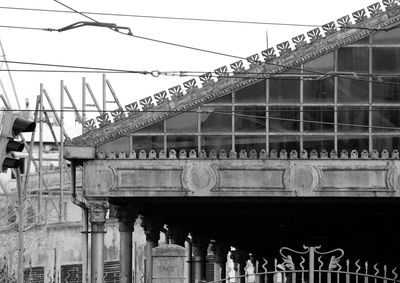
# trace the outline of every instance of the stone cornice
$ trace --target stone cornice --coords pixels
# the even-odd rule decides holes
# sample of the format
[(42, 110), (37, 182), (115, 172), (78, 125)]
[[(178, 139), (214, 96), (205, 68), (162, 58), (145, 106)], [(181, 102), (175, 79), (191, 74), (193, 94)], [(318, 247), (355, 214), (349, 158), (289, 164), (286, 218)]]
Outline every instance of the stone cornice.
[[(94, 120), (89, 120), (85, 125), (86, 133), (66, 142), (67, 145), (86, 145), (95, 146), (103, 144), (124, 136), (158, 122), (192, 109), (262, 80), (271, 76), (307, 62), (342, 47), (357, 41), (381, 29), (386, 30), (398, 24), (400, 20), (400, 8), (391, 1), (383, 1), (386, 11), (382, 11), (379, 3), (368, 6), (368, 11), (371, 15), (369, 19), (364, 9), (352, 13), (353, 24), (349, 15), (336, 20), (341, 30), (339, 32), (334, 22), (329, 23), (320, 28), (313, 29), (305, 35), (300, 35), (293, 38), (294, 51), (288, 41), (278, 44), (276, 49), (270, 48), (260, 53), (266, 59), (262, 63), (259, 55), (255, 54), (246, 58), (250, 65), (249, 69), (244, 69), (242, 60), (229, 65), (233, 72), (240, 72), (240, 77), (236, 76), (230, 77), (228, 68), (224, 66), (214, 71), (218, 77), (217, 81), (212, 80), (212, 74), (208, 73), (201, 76), (202, 87), (198, 88), (194, 79), (182, 84), (187, 89), (185, 94), (180, 85), (169, 89), (170, 97), (169, 99), (165, 90), (154, 95), (158, 106), (154, 106), (152, 97), (148, 97), (139, 101), (142, 109), (138, 108), (139, 104), (135, 102), (126, 106), (127, 116), (121, 108), (110, 113), (114, 120), (112, 124), (108, 112), (97, 118), (99, 129)], [(279, 52), (279, 56), (275, 52)]]

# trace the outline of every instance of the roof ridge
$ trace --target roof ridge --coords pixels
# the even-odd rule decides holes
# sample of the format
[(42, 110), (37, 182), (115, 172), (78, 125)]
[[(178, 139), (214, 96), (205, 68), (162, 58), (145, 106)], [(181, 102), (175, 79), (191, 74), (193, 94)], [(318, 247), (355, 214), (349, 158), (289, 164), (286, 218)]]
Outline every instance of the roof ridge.
[[(97, 125), (93, 118), (83, 123), (84, 133), (71, 141), (67, 139), (66, 143), (90, 145), (97, 145), (101, 144), (175, 115), (212, 100), (265, 78), (272, 74), (280, 72), (311, 60), (345, 44), (349, 44), (390, 25), (400, 20), (400, 17), (388, 22), (388, 18), (382, 19), (382, 15), (388, 15), (389, 19), (398, 14), (400, 7), (396, 0), (381, 0), (385, 10), (383, 12), (381, 3), (377, 2), (366, 7), (367, 11), (363, 8), (343, 17), (316, 28), (292, 38), (292, 45), (288, 40), (253, 55), (245, 57), (250, 67), (246, 69), (242, 60), (230, 64), (231, 72), (226, 65), (216, 69), (214, 73), (217, 77), (217, 81), (213, 81), (213, 72), (208, 72), (199, 76), (199, 80), (202, 85), (198, 87), (196, 79), (190, 79), (182, 84), (185, 89), (185, 94), (180, 84), (165, 90), (126, 105), (124, 110), (120, 108), (110, 112), (113, 123), (108, 112), (96, 117)], [(317, 52), (311, 52), (310, 47), (319, 41), (329, 38), (338, 32), (345, 35), (337, 40), (342, 40), (341, 44), (333, 44), (328, 48), (323, 48)], [(136, 119), (138, 123), (134, 126), (123, 126), (118, 133), (114, 132), (116, 124), (126, 122), (127, 119)], [(214, 94), (205, 97), (197, 94), (202, 91), (210, 90), (210, 87), (214, 88)], [(293, 54), (299, 51), (303, 51), (300, 58)], [(263, 63), (260, 58), (260, 53), (265, 58)], [(242, 75), (240, 79), (234, 76), (238, 73)], [(373, 22), (374, 19), (379, 19), (383, 22)], [(99, 130), (103, 130), (101, 134), (96, 135)], [(373, 23), (368, 27), (366, 23)], [(231, 77), (229, 73), (235, 74)], [(149, 113), (150, 108), (153, 113)]]

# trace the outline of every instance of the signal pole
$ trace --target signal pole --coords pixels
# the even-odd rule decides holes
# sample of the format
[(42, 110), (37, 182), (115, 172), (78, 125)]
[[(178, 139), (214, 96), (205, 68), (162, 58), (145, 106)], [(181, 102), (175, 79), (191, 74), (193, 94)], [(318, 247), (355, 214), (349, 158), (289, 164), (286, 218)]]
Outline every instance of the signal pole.
[[(19, 219), (18, 226), (18, 263), (17, 282), (19, 283), (23, 283), (24, 276), (23, 272), (24, 266), (23, 260), (24, 244), (24, 236), (23, 232), (24, 227), (23, 222), (23, 196), (21, 183), (21, 179), (20, 168), (18, 167), (16, 168), (15, 169), (17, 186), (18, 194), (18, 215)], [(17, 158), (15, 154), (13, 152), (12, 155), (15, 158)]]

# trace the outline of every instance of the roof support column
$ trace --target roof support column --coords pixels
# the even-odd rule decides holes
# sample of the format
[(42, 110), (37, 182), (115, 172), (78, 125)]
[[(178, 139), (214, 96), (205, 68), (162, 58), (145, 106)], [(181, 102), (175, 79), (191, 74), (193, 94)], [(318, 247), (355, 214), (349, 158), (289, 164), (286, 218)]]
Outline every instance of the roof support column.
[(159, 219), (150, 217), (142, 217), (142, 226), (144, 230), (146, 236), (145, 257), (146, 262), (145, 263), (145, 283), (151, 283), (153, 275), (153, 254), (152, 249), (158, 246), (158, 242), (160, 238), (160, 232), (163, 227), (162, 223)]
[(109, 204), (107, 200), (103, 199), (104, 200), (92, 200), (88, 201), (89, 215), (89, 220), (91, 223), (91, 282), (96, 283), (102, 283), (104, 274), (104, 227), (106, 220), (106, 214), (109, 208)]
[[(226, 278), (226, 268), (227, 256), (230, 249), (229, 245), (217, 241), (213, 243), (211, 247), (211, 251), (214, 252), (215, 257), (214, 262), (214, 281), (221, 280)], [(223, 282), (227, 282), (225, 281), (220, 281)]]
[(206, 279), (206, 262), (207, 250), (209, 242), (207, 238), (202, 235), (196, 234), (192, 234), (192, 266), (194, 283), (197, 283), (201, 281), (205, 281)]
[(120, 281), (118, 282), (125, 283), (131, 283), (132, 281), (132, 234), (134, 230), (134, 224), (137, 217), (136, 211), (133, 207), (127, 206), (125, 207), (115, 207), (116, 211), (116, 215), (119, 221), (120, 243)]

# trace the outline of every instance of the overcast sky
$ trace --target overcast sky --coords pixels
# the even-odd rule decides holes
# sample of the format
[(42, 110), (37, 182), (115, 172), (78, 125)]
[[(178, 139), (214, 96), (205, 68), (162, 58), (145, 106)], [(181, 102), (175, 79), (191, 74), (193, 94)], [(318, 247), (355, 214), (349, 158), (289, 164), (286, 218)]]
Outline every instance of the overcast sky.
[[(143, 71), (193, 71), (208, 72), (224, 65), (228, 65), (238, 60), (233, 58), (176, 47), (119, 34), (106, 28), (94, 27), (83, 27), (59, 33), (35, 30), (5, 28), (0, 27), (0, 37), (7, 59), (13, 61), (55, 64)], [(301, 1), (291, 0), (282, 1), (260, 0), (239, 1), (235, 0), (212, 0), (194, 1), (172, 0), (129, 1), (119, 0), (110, 1), (100, 0), (62, 0), (61, 2), (79, 11), (90, 12), (120, 13), (137, 15), (216, 19), (248, 21), (322, 25), (358, 10), (376, 2), (365, 0), (338, 0), (334, 1), (308, 0)], [(313, 27), (306, 27), (191, 21), (159, 19), (138, 17), (124, 17), (97, 15), (88, 15), (100, 22), (114, 23), (120, 26), (130, 27), (134, 35), (245, 57), (252, 55), (270, 47), (313, 29)], [(81, 107), (81, 87), (82, 77), (86, 77), (97, 97), (101, 102), (101, 74), (11, 72), (22, 109), (25, 104), (25, 98), (29, 98), (32, 108), (42, 82), (51, 96), (56, 108), (59, 108), (60, 80), (64, 80), (80, 109)], [(190, 79), (186, 77), (168, 77), (162, 76), (155, 78), (149, 75), (131, 74), (106, 74), (123, 106), (127, 104), (169, 88)], [(25, 11), (0, 8), (0, 26), (13, 26), (57, 29), (79, 21), (90, 21), (80, 14)], [(0, 7), (23, 7), (27, 8), (69, 10), (53, 0), (1, 0)], [(10, 98), (13, 108), (17, 107), (7, 72), (0, 72), (0, 76)], [(50, 69), (45, 67), (9, 64), (10, 69)], [(109, 109), (116, 109), (114, 105), (109, 105)]]

